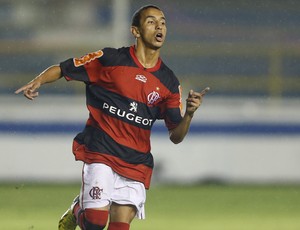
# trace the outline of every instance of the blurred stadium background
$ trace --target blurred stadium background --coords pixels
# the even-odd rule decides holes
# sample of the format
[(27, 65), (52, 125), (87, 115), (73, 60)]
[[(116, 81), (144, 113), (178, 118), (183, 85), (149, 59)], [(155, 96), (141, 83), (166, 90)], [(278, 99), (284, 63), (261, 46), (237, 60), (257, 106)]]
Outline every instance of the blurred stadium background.
[[(166, 14), (168, 29), (167, 41), (162, 51), (162, 57), (180, 79), (186, 96), (189, 89), (200, 90), (207, 86), (212, 87), (195, 117), (189, 135), (181, 145), (174, 145), (169, 141), (167, 132), (162, 122), (157, 122), (152, 137), (153, 152), (155, 160), (155, 171), (153, 182), (158, 186), (169, 184), (185, 185), (216, 184), (297, 185), (283, 196), (277, 188), (274, 197), (267, 191), (265, 196), (245, 195), (250, 208), (238, 222), (226, 228), (224, 224), (234, 220), (228, 210), (237, 207), (236, 214), (241, 215), (242, 205), (246, 203), (236, 200), (240, 191), (232, 190), (231, 199), (224, 197), (224, 206), (216, 201), (205, 204), (199, 199), (202, 209), (201, 214), (207, 222), (207, 229), (299, 229), (300, 223), (295, 221), (299, 211), (299, 202), (300, 166), (300, 19), (300, 2), (295, 0), (232, 1), (204, 0), (180, 0), (164, 1), (152, 0), (151, 4), (158, 4)], [(13, 95), (16, 89), (30, 80), (47, 67), (71, 57), (77, 57), (107, 46), (117, 47), (130, 45), (134, 42), (129, 32), (131, 16), (136, 9), (151, 2), (135, 0), (90, 0), (86, 1), (72, 0), (0, 0), (0, 103), (0, 146), (0, 202), (13, 210), (18, 209), (18, 203), (14, 203), (15, 197), (29, 196), (23, 188), (27, 183), (36, 182), (75, 183), (77, 189), (81, 176), (81, 163), (74, 161), (71, 151), (72, 139), (84, 126), (87, 115), (85, 107), (84, 86), (75, 82), (68, 83), (64, 80), (42, 87), (39, 98), (33, 102), (25, 100), (21, 95)], [(265, 204), (269, 213), (274, 202), (282, 200), (285, 207), (278, 211), (276, 218), (285, 213), (290, 225), (274, 223), (271, 216), (261, 215), (260, 223), (253, 219), (254, 226), (242, 218), (252, 217), (262, 206), (252, 207), (250, 202)], [(222, 215), (221, 228), (214, 225), (217, 209)], [(65, 207), (73, 197), (65, 195), (58, 203)], [(222, 194), (204, 190), (208, 193), (196, 192), (206, 197), (211, 194), (222, 199)], [(212, 217), (205, 216), (207, 209), (213, 202)], [(153, 206), (154, 221), (158, 221), (157, 206)], [(24, 229), (23, 221), (17, 226), (3, 229)], [(153, 200), (164, 189), (154, 189)], [(171, 229), (183, 229), (183, 225), (177, 224)], [(166, 198), (162, 198), (154, 205), (159, 205)], [(5, 188), (6, 183), (18, 185), (9, 187)], [(168, 189), (168, 193), (176, 191), (182, 190)], [(30, 202), (20, 198), (17, 202)], [(21, 216), (14, 213), (11, 219)], [(268, 196), (270, 203), (264, 203)], [(265, 220), (265, 225), (257, 226)], [(198, 229), (196, 226), (185, 229)], [(2, 209), (2, 217), (6, 212)], [(35, 228), (28, 225), (28, 229)]]
[[(189, 135), (185, 142), (177, 146), (171, 144), (163, 124), (158, 122), (153, 135), (153, 150), (156, 160), (156, 172), (154, 180), (158, 182), (178, 182), (191, 183), (214, 180), (224, 182), (269, 183), (300, 183), (300, 75), (300, 2), (296, 1), (184, 1), (173, 1), (150, 1), (164, 9), (168, 22), (168, 35), (166, 44), (162, 51), (163, 60), (174, 70), (181, 82), (186, 94), (189, 89), (200, 90), (207, 86), (212, 88), (195, 118)], [(48, 1), (0, 0), (0, 40), (1, 108), (0, 133), (1, 137), (0, 172), (0, 180), (6, 181), (17, 180), (79, 180), (80, 164), (74, 162), (71, 152), (71, 142), (73, 137), (84, 125), (87, 115), (84, 103), (84, 86), (74, 82), (68, 83), (64, 80), (43, 87), (40, 92), (40, 98), (33, 102), (25, 100), (21, 95), (16, 96), (13, 92), (47, 67), (71, 57), (77, 57), (107, 46), (117, 47), (129, 45), (134, 42), (129, 32), (131, 16), (136, 9), (149, 2), (132, 0)]]

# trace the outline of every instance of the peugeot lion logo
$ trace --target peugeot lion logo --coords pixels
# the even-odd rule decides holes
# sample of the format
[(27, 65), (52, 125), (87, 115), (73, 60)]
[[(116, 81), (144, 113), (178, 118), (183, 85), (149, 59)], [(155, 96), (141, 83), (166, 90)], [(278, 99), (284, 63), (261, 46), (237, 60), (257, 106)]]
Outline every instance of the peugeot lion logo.
[(131, 102), (130, 105), (130, 109), (129, 110), (135, 113), (137, 113), (137, 109), (138, 105), (136, 102)]

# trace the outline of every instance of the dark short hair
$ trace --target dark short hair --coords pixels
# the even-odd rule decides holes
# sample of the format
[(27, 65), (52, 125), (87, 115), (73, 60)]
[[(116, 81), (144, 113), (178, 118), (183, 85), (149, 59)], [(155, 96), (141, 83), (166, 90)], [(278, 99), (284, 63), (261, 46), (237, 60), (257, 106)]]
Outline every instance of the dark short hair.
[(147, 5), (143, 6), (134, 13), (132, 18), (131, 25), (132, 26), (134, 26), (139, 27), (140, 25), (140, 21), (142, 12), (145, 10), (150, 9), (148, 8), (153, 8), (157, 9), (161, 11), (161, 10), (158, 6), (154, 5)]

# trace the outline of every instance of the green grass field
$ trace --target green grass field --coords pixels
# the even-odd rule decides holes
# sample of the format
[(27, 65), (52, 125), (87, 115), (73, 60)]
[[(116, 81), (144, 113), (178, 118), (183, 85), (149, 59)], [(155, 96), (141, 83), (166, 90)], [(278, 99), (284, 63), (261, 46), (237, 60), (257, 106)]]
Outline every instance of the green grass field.
[[(300, 186), (223, 186), (203, 185), (201, 186), (188, 187), (182, 186), (154, 186), (148, 193), (146, 208), (146, 220), (134, 220), (131, 226), (131, 230), (217, 230), (300, 230)], [(66, 209), (80, 189), (80, 185), (44, 185), (22, 184), (0, 184), (0, 214), (1, 224), (0, 229), (7, 230), (52, 230), (57, 229), (57, 223), (60, 216)]]

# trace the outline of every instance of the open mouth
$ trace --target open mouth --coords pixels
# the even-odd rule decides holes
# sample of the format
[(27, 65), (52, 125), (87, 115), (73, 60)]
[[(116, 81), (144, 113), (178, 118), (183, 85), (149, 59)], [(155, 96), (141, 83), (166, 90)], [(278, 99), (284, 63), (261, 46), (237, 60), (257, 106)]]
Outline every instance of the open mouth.
[(163, 40), (163, 34), (161, 33), (157, 33), (155, 37), (158, 42), (162, 42)]

